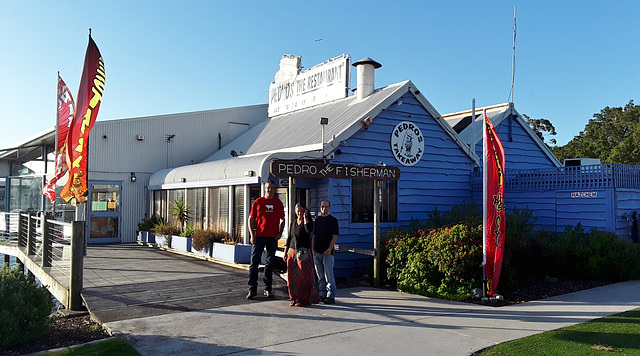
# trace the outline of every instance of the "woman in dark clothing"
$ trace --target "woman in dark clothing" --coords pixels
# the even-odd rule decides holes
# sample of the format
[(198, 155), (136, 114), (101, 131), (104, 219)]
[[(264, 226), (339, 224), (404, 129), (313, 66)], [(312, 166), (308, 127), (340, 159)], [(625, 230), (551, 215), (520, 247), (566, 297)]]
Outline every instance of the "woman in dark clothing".
[(296, 204), (295, 209), (297, 219), (292, 222), (289, 231), (289, 235), (286, 240), (284, 258), (287, 263), (288, 283), (289, 294), (291, 301), (291, 306), (308, 306), (319, 301), (317, 293), (313, 288), (314, 269), (311, 254), (311, 237), (310, 235), (313, 230), (313, 222), (309, 213), (301, 204)]

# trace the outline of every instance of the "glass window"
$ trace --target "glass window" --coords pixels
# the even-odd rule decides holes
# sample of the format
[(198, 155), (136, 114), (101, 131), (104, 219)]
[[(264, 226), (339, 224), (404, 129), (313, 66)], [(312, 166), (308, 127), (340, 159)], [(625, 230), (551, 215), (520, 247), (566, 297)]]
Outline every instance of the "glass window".
[(92, 238), (109, 238), (118, 237), (119, 217), (91, 217), (90, 236)]
[(91, 212), (118, 212), (120, 207), (119, 195), (120, 193), (119, 185), (105, 184), (92, 184), (91, 195)]
[(197, 228), (201, 228), (204, 226), (205, 210), (205, 188), (194, 188), (192, 189), (187, 189), (187, 205), (189, 210), (191, 214), (191, 218), (188, 224), (193, 226)]
[[(352, 182), (352, 222), (373, 222), (373, 197), (374, 181), (370, 180), (354, 180)], [(382, 202), (381, 209), (381, 222), (393, 222), (397, 221), (397, 182), (393, 181), (382, 181), (382, 193), (381, 198)]]
[(40, 211), (43, 203), (42, 187), (44, 183), (43, 180), (43, 176), (33, 176), (31, 177), (11, 177), (9, 181), (10, 187), (10, 205), (8, 209), (13, 212), (22, 211)]
[(215, 188), (209, 188), (209, 202), (208, 225), (209, 229), (215, 230), (228, 231), (229, 206), (229, 187), (217, 187)]
[(153, 215), (155, 216), (164, 218), (166, 221), (167, 215), (167, 191), (163, 190), (157, 190), (153, 192)]
[(233, 234), (234, 240), (238, 243), (244, 242), (244, 229), (245, 225), (244, 206), (244, 186), (234, 186), (234, 229)]
[[(185, 194), (184, 189), (178, 189), (174, 190), (169, 190), (168, 193), (168, 205), (169, 213), (174, 206), (176, 201), (180, 200), (184, 201), (185, 199)], [(169, 214), (166, 221), (169, 223), (176, 223), (175, 219), (172, 217), (170, 213)]]

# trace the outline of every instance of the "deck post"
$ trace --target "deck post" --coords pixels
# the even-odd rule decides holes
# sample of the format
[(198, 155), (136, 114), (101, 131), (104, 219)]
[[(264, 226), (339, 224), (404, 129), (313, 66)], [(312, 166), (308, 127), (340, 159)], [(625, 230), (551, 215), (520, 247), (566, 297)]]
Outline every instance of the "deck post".
[(69, 279), (69, 295), (68, 308), (71, 310), (83, 310), (81, 295), (83, 279), (83, 260), (85, 243), (84, 245), (85, 236), (84, 221), (73, 221), (72, 224), (71, 247), (71, 262)]
[(42, 224), (42, 267), (51, 267), (52, 242), (52, 238), (51, 229), (52, 225), (46, 217), (47, 216), (43, 215)]
[(381, 243), (380, 228), (381, 215), (380, 206), (380, 201), (381, 193), (380, 195), (381, 181), (379, 180), (374, 180), (373, 185), (373, 216), (374, 218), (373, 247), (375, 255), (374, 256), (373, 276), (374, 287), (380, 287), (382, 283), (381, 270), (381, 254), (380, 241)]

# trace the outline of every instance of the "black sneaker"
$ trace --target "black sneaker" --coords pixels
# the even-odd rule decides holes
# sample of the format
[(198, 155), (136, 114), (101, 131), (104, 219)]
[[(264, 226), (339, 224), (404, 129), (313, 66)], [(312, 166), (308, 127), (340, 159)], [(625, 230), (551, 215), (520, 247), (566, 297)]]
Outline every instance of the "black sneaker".
[(335, 299), (333, 298), (325, 298), (323, 302), (325, 304), (335, 304)]
[(270, 299), (271, 299), (275, 298), (274, 294), (270, 291), (265, 290), (264, 292), (264, 296)]
[(246, 299), (249, 300), (253, 300), (256, 295), (256, 293), (251, 291), (247, 294)]

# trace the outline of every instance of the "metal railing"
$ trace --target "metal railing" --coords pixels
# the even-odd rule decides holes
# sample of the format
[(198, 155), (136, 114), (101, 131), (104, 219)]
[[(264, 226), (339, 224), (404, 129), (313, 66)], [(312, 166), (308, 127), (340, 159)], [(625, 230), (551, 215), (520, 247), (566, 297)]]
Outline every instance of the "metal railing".
[(15, 255), (28, 270), (35, 275), (66, 308), (73, 310), (82, 310), (82, 299), (81, 301), (83, 259), (85, 247), (85, 239), (84, 222), (80, 221), (69, 223), (61, 222), (31, 213), (16, 213), (18, 222), (12, 226), (17, 226), (17, 231), (5, 230), (3, 236), (0, 240), (0, 253), (7, 255)]

